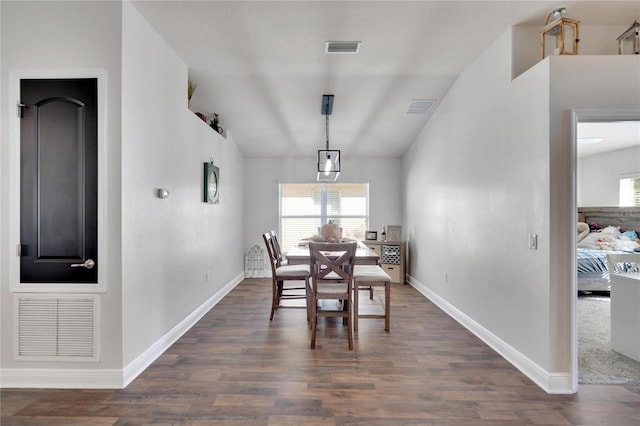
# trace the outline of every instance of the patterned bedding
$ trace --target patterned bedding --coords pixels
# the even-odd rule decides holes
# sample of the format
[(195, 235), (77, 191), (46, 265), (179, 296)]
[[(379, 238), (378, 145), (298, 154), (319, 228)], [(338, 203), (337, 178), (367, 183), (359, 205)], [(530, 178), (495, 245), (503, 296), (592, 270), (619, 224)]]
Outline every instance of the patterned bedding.
[(581, 248), (577, 248), (577, 269), (578, 291), (610, 291), (609, 273), (607, 267), (607, 254), (618, 253), (625, 253), (625, 251), (597, 250)]
[(611, 252), (581, 248), (577, 248), (577, 278), (579, 291), (610, 291), (609, 275), (606, 264), (606, 255)]

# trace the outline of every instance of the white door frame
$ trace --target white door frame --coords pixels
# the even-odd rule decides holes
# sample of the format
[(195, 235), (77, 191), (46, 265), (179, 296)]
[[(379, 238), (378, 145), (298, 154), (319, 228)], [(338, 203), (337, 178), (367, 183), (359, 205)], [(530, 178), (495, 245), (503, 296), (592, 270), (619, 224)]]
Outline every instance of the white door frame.
[[(9, 287), (11, 292), (68, 293), (102, 293), (106, 291), (107, 248), (106, 227), (106, 163), (106, 109), (107, 104), (106, 93), (107, 69), (27, 69), (9, 71), (9, 81), (7, 101), (7, 109), (9, 117), (7, 125), (8, 131), (8, 170), (6, 175), (9, 179), (8, 192), (8, 234), (7, 242), (9, 246), (7, 251), (10, 255), (9, 266)], [(67, 284), (45, 283), (20, 283), (20, 260), (16, 249), (20, 243), (20, 119), (17, 112), (20, 99), (20, 79), (50, 79), (73, 78), (97, 78), (98, 88), (98, 133), (97, 137), (98, 149), (98, 250), (99, 256), (98, 283), (79, 283)]]
[(640, 110), (634, 109), (572, 109), (571, 119), (572, 145), (571, 149), (572, 189), (571, 201), (572, 205), (572, 215), (571, 222), (573, 226), (571, 250), (572, 250), (572, 272), (571, 289), (572, 293), (571, 304), (571, 372), (573, 392), (578, 392), (578, 348), (577, 325), (577, 294), (578, 290), (577, 279), (577, 235), (575, 231), (577, 227), (577, 131), (578, 123), (585, 122), (618, 121), (640, 121)]

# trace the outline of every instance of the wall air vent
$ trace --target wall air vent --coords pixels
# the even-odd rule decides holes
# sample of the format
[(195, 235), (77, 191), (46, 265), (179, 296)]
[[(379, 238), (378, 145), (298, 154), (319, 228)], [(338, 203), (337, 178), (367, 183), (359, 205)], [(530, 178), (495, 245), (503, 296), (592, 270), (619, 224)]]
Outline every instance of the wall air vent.
[(93, 295), (20, 295), (15, 298), (17, 335), (16, 359), (23, 360), (45, 360), (49, 361), (58, 360), (89, 360), (94, 361), (98, 360), (97, 347), (97, 297)]
[(407, 109), (405, 114), (426, 114), (432, 107), (435, 104), (436, 100), (425, 100), (415, 99), (417, 100), (412, 100)]
[(361, 41), (325, 41), (325, 54), (358, 54)]

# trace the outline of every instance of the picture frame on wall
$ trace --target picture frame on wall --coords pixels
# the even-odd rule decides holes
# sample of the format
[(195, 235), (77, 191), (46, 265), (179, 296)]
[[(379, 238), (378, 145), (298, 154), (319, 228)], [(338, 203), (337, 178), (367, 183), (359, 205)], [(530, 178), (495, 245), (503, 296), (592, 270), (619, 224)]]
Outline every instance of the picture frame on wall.
[(366, 231), (365, 236), (365, 240), (373, 241), (377, 240), (377, 231)]
[(211, 204), (217, 204), (219, 201), (219, 174), (220, 172), (218, 167), (214, 165), (212, 161), (204, 163), (203, 202)]
[(387, 227), (387, 231), (386, 236), (388, 241), (401, 241), (402, 235), (402, 226), (400, 225), (388, 225)]

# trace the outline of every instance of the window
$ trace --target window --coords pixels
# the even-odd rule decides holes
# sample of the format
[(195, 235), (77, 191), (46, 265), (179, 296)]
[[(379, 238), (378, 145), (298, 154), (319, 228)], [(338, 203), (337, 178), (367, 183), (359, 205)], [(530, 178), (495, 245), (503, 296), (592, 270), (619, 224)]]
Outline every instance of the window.
[(619, 206), (623, 207), (636, 206), (640, 206), (640, 174), (636, 175), (632, 175), (631, 177), (620, 178), (619, 185)]
[(360, 240), (364, 239), (368, 221), (369, 202), (368, 195), (369, 183), (282, 183), (279, 188), (280, 196), (280, 234), (282, 250), (286, 252), (300, 240), (316, 234), (322, 225), (331, 221), (338, 224), (342, 229), (342, 236)]

